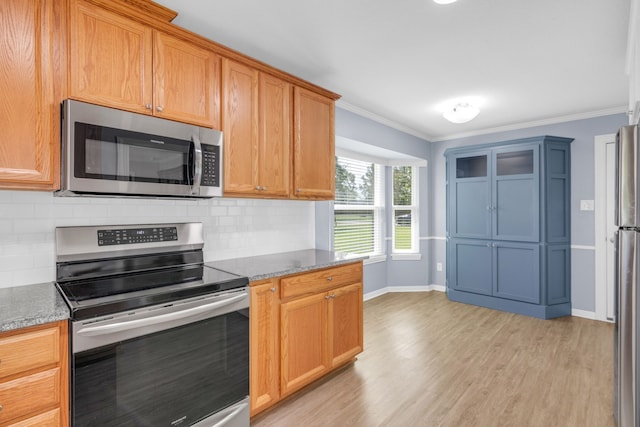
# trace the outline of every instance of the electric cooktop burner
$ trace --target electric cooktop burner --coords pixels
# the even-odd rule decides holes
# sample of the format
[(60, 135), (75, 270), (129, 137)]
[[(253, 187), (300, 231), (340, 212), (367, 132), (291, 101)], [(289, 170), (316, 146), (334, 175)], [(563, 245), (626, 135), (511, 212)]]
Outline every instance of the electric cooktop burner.
[(72, 311), (72, 319), (77, 320), (112, 314), (137, 308), (168, 303), (175, 301), (248, 286), (248, 278), (210, 267), (203, 264), (201, 223), (182, 224), (100, 227), (65, 227), (56, 229), (57, 263), (57, 286)]

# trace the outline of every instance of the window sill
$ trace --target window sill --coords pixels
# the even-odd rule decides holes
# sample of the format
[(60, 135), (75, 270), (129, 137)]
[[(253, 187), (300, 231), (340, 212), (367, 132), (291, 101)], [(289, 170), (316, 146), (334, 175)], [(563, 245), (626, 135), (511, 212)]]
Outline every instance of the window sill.
[(386, 262), (387, 256), (383, 254), (384, 255), (377, 255), (369, 256), (369, 258), (363, 261), (364, 265), (372, 264), (375, 263)]
[(392, 260), (396, 261), (397, 260), (421, 260), (422, 256), (422, 254), (418, 253), (395, 253), (391, 255)]

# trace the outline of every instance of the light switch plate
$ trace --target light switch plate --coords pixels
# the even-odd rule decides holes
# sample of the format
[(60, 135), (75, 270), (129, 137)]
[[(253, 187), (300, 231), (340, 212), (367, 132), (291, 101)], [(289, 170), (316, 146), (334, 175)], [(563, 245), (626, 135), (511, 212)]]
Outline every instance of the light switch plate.
[(438, 262), (436, 266), (437, 271), (443, 271), (443, 264), (440, 262)]
[(593, 211), (594, 209), (594, 200), (580, 200), (580, 210), (583, 211)]

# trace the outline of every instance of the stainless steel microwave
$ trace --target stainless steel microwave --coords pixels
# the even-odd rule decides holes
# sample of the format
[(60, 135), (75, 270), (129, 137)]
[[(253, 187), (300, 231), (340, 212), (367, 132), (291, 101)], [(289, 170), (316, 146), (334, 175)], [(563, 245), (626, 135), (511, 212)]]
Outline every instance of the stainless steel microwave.
[(59, 196), (88, 195), (147, 197), (204, 198), (222, 196), (223, 135), (220, 131), (72, 100), (64, 100), (62, 106), (61, 189), (55, 194)]

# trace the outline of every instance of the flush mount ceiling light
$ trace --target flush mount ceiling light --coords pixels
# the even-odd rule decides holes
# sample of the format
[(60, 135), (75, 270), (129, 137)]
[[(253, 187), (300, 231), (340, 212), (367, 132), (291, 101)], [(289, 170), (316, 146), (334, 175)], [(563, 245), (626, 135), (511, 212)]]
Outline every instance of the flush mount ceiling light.
[(435, 3), (440, 4), (449, 4), (454, 2), (458, 0), (433, 0)]
[(459, 102), (446, 109), (443, 113), (444, 118), (453, 123), (465, 123), (475, 118), (480, 112), (479, 107), (475, 105), (468, 102)]

